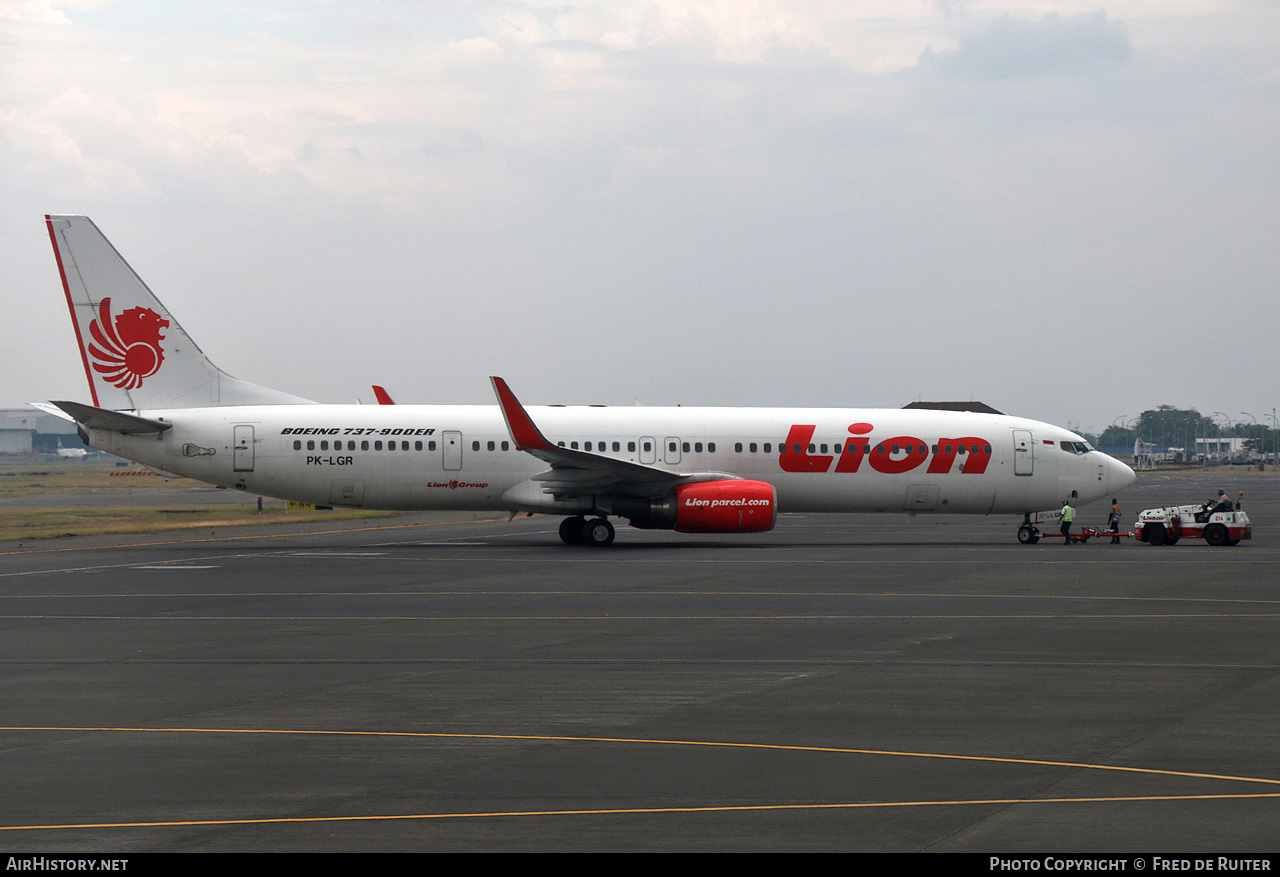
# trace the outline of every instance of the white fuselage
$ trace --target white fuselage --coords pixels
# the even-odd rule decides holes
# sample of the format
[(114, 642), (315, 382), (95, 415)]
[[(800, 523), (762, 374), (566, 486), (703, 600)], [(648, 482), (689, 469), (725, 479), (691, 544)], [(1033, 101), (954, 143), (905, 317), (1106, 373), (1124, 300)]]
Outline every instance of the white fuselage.
[[(677, 473), (718, 472), (775, 485), (779, 512), (856, 512), (1019, 513), (1055, 508), (1066, 497), (1083, 504), (1107, 496), (1133, 482), (1130, 468), (1085, 446), (1078, 435), (1045, 423), (1003, 415), (909, 409), (811, 409), (534, 407), (526, 409), (551, 443)], [(144, 464), (220, 486), (316, 504), (386, 509), (480, 509), (573, 512), (527, 484), (549, 465), (515, 448), (501, 411), (497, 406), (339, 405), (262, 405), (141, 411), (140, 415), (174, 424), (161, 434), (123, 435), (115, 431), (89, 430), (90, 445)]]

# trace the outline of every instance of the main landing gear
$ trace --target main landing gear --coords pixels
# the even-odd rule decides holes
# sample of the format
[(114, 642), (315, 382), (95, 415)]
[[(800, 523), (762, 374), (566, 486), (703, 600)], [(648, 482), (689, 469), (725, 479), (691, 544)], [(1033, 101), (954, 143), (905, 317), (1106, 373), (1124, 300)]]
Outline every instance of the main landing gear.
[(614, 527), (606, 518), (602, 517), (589, 520), (581, 516), (564, 518), (559, 527), (559, 535), (564, 543), (572, 545), (586, 545), (598, 547), (606, 547), (614, 542), (615, 532)]

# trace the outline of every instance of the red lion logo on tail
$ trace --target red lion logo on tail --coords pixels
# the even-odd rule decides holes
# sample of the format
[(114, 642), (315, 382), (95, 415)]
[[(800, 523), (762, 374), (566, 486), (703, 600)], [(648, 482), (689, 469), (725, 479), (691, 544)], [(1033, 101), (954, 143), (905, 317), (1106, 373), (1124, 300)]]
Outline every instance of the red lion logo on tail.
[(88, 351), (94, 360), (93, 368), (109, 382), (122, 389), (131, 390), (141, 386), (144, 379), (156, 373), (164, 361), (161, 330), (170, 326), (169, 321), (162, 319), (153, 309), (137, 307), (126, 310), (113, 320), (110, 308), (111, 299), (107, 297), (101, 300), (98, 317), (90, 323), (90, 333), (93, 340), (88, 346)]

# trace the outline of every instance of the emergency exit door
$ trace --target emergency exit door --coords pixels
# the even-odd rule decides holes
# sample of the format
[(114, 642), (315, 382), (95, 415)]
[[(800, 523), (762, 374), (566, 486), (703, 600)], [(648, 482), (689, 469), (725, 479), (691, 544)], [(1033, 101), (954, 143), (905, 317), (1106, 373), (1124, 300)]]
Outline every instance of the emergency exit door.
[(442, 461), (443, 469), (456, 471), (462, 469), (462, 434), (458, 431), (444, 431), (442, 435)]

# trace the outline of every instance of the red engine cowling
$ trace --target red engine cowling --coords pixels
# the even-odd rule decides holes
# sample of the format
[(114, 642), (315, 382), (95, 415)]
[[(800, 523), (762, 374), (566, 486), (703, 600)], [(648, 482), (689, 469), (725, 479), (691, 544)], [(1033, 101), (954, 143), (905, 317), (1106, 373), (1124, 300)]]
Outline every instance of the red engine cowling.
[(690, 533), (761, 532), (770, 530), (775, 526), (777, 510), (776, 491), (772, 485), (761, 481), (735, 479), (679, 485), (673, 489), (674, 513), (673, 530)]

